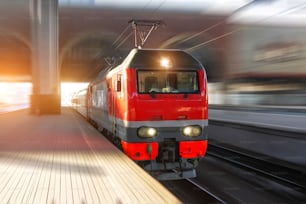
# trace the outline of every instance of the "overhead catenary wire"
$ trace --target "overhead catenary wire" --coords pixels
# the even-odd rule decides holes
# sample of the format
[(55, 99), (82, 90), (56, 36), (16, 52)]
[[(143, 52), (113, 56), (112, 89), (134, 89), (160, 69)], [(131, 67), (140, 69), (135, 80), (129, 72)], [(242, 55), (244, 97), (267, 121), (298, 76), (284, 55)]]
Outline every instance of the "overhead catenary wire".
[(239, 31), (243, 29), (241, 28), (237, 29), (236, 29), (232, 31), (221, 35), (217, 37), (211, 39), (202, 43), (196, 45), (192, 47), (186, 49), (183, 51), (190, 52), (198, 48), (199, 47), (200, 47), (209, 43), (225, 37), (233, 34), (234, 33), (238, 32)]
[[(181, 42), (185, 42), (193, 39), (208, 31), (213, 29), (221, 25), (226, 22), (227, 19), (225, 19), (197, 33), (190, 36), (185, 39), (181, 40)], [(189, 48), (186, 50), (192, 50), (192, 48), (196, 48), (205, 45), (209, 43), (227, 36), (231, 34), (241, 30), (242, 29), (238, 29), (221, 35), (205, 42), (201, 43), (201, 45), (197, 45)], [(122, 38), (122, 37), (127, 30), (128, 30), (129, 26), (127, 26), (122, 33), (118, 36), (113, 44), (113, 45), (117, 43), (121, 38), (122, 40), (116, 47), (116, 49), (117, 49), (129, 39), (127, 37), (123, 39)], [(252, 5), (260, 3), (264, 3), (265, 2), (253, 0), (235, 10), (232, 14), (237, 13), (242, 10)], [(306, 4), (305, 2), (302, 3), (297, 5), (296, 3), (292, 8), (286, 9), (270, 16), (265, 19), (261, 20), (263, 21), (275, 15), (277, 15), (300, 7)], [(151, 15), (152, 15), (158, 11), (167, 0), (163, 0), (151, 13)], [(142, 11), (144, 11), (153, 1), (151, 0), (143, 7)], [(131, 33), (128, 35), (130, 38), (131, 34)]]
[(191, 36), (186, 38), (186, 39), (181, 40), (181, 42), (185, 42), (189, 40), (193, 40), (192, 39), (197, 37), (206, 32), (224, 23), (224, 21), (221, 21), (217, 23), (197, 33), (192, 35)]
[[(244, 28), (241, 27), (234, 30), (218, 36), (206, 41), (196, 45), (189, 48), (184, 49), (185, 51), (190, 52), (200, 47), (230, 35), (239, 31), (243, 30)], [(181, 42), (185, 42), (199, 36), (204, 33), (226, 22), (227, 19), (225, 19), (205, 29), (182, 40)], [(305, 5), (306, 3), (300, 3), (302, 4), (295, 5), (292, 7), (278, 12), (263, 19), (257, 21), (254, 23), (258, 23), (263, 22), (274, 16), (284, 13), (287, 11), (289, 11)], [(251, 2), (241, 7), (234, 12), (232, 13), (236, 13), (249, 6), (255, 2)]]
[[(208, 31), (213, 29), (218, 26), (223, 24), (226, 23), (227, 18), (225, 18), (217, 23), (197, 33), (190, 36), (185, 39), (181, 40), (181, 42), (185, 42), (193, 39)], [(184, 50), (186, 51), (191, 51), (197, 48), (209, 43), (227, 36), (232, 34), (242, 29), (238, 29), (221, 35), (212, 39), (195, 46), (191, 47), (187, 49)], [(236, 13), (248, 7), (252, 4), (254, 4), (255, 0), (254, 0), (242, 6), (235, 10), (232, 14)]]
[(132, 30), (119, 44), (114, 48), (117, 49), (129, 39), (133, 34)]
[(113, 46), (121, 39), (124, 34), (129, 28), (131, 26), (127, 25), (126, 27), (116, 39), (112, 44)]

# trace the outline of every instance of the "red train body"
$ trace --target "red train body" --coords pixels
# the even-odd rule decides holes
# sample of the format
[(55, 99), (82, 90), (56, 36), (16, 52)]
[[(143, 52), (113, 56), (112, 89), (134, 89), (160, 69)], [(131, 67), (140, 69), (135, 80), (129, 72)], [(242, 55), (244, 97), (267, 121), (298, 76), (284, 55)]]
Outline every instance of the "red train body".
[[(86, 100), (86, 114), (83, 106), (77, 106), (83, 110), (83, 115), (93, 122), (96, 126), (120, 145), (125, 153), (132, 159), (136, 161), (147, 170), (159, 174), (158, 179), (184, 178), (197, 176), (195, 169), (199, 159), (205, 156), (207, 147), (208, 106), (207, 85), (206, 73), (202, 65), (190, 55), (180, 50), (161, 50), (133, 49), (122, 64), (110, 70), (104, 70), (99, 75), (88, 87)], [(172, 173), (173, 168), (177, 173)], [(84, 98), (84, 92), (80, 92)]]

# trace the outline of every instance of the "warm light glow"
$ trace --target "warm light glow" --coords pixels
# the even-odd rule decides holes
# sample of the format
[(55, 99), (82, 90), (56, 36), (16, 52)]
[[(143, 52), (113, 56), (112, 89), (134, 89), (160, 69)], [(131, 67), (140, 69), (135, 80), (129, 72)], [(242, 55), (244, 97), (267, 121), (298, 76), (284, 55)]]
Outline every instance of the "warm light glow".
[(183, 130), (185, 135), (190, 135), (192, 131), (191, 128), (192, 127), (185, 127), (187, 128), (183, 128), (185, 129)]
[(29, 95), (31, 94), (32, 88), (32, 84), (30, 83), (24, 83), (4, 82), (0, 82), (0, 102), (3, 103), (11, 104), (24, 103), (28, 103), (29, 99)]
[(87, 87), (88, 85), (88, 83), (81, 83), (65, 82), (66, 83), (61, 83), (61, 102), (62, 106), (71, 106), (71, 99), (74, 93), (78, 91)]
[(156, 135), (156, 131), (157, 132), (155, 128), (149, 128), (148, 131), (148, 135), (152, 136), (152, 137)]
[(165, 68), (170, 68), (172, 66), (171, 61), (167, 58), (162, 58), (160, 62), (160, 65)]
[[(27, 83), (15, 82), (0, 82), (0, 112), (5, 112), (7, 111), (21, 109), (26, 108), (30, 106), (30, 96), (32, 93), (32, 84), (28, 82)], [(88, 83), (62, 83), (61, 86), (61, 102), (62, 106), (70, 106), (71, 104), (71, 98), (72, 96), (75, 92), (85, 88), (88, 86)]]
[(142, 127), (138, 129), (138, 136), (143, 137), (147, 137), (147, 138), (151, 137), (155, 137), (157, 133), (157, 130), (155, 128), (149, 127)]
[(183, 134), (186, 136), (195, 137), (200, 135), (201, 133), (201, 128), (198, 126), (188, 126), (183, 129)]
[(27, 83), (22, 82), (15, 83), (17, 82), (0, 82), (0, 112), (4, 112), (21, 109), (29, 107), (29, 95), (31, 94), (32, 90), (32, 84), (27, 82)]

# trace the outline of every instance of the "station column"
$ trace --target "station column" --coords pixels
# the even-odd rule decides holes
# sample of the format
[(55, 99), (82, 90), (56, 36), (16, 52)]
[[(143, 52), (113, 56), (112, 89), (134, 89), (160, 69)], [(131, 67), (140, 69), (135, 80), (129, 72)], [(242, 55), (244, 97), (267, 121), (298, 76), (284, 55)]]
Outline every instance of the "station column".
[(58, 12), (58, 0), (30, 0), (30, 10), (32, 29), (32, 75), (33, 91), (31, 96), (30, 109), (31, 113), (42, 114), (58, 114), (61, 112), (60, 83), (60, 78), (58, 62), (58, 21), (59, 17)]

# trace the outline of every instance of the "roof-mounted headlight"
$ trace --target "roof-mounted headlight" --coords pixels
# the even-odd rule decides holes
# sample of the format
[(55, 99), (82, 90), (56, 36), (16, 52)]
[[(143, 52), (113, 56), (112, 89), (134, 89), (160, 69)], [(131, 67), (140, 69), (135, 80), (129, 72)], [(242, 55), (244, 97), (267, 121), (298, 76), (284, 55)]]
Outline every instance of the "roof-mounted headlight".
[(160, 61), (160, 66), (166, 69), (171, 68), (172, 67), (172, 63), (169, 58), (165, 57), (163, 58), (161, 58)]
[(200, 135), (202, 131), (202, 128), (199, 126), (187, 126), (183, 128), (183, 135), (185, 136), (196, 137)]
[(157, 131), (156, 128), (148, 127), (140, 127), (137, 132), (138, 136), (141, 137), (147, 138), (154, 137), (157, 135)]

